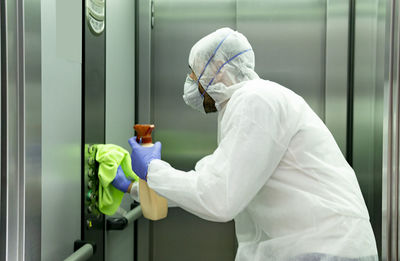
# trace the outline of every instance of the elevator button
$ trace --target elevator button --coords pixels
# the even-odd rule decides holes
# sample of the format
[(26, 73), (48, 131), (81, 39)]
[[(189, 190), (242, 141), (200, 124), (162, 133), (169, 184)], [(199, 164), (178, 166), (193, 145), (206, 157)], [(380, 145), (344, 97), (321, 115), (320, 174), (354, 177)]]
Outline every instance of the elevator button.
[(94, 178), (94, 171), (91, 167), (88, 171), (88, 176), (92, 178), (93, 176)]
[(91, 220), (87, 220), (86, 222), (88, 230), (89, 228), (90, 230), (93, 226), (92, 221)]
[(94, 166), (95, 161), (93, 157), (89, 157), (88, 159), (88, 163), (90, 166)]

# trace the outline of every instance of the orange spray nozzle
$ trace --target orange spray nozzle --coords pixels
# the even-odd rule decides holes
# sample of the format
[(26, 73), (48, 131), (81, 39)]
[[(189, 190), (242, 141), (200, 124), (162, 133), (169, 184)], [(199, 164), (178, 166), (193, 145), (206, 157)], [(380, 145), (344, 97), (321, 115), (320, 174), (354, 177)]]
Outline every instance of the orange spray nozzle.
[(151, 134), (155, 127), (155, 125), (151, 124), (138, 124), (134, 125), (134, 130), (136, 131), (137, 135), (137, 141), (138, 143), (141, 139), (142, 141), (142, 143), (152, 143), (152, 138)]

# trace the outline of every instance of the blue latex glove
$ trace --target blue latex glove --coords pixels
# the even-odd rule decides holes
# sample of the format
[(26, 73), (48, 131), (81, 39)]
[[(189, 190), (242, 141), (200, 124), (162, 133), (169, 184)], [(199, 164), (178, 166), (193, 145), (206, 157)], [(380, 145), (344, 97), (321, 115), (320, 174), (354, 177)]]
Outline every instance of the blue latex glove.
[(132, 181), (129, 180), (125, 175), (121, 167), (122, 166), (119, 166), (115, 177), (111, 184), (116, 188), (121, 191), (125, 193), (127, 192), (130, 185)]
[(148, 166), (153, 159), (161, 159), (161, 148), (162, 146), (160, 142), (156, 142), (153, 147), (143, 147), (136, 141), (136, 137), (131, 137), (128, 141), (132, 149), (131, 157), (132, 163), (132, 169), (138, 177), (142, 179), (147, 181), (147, 176)]

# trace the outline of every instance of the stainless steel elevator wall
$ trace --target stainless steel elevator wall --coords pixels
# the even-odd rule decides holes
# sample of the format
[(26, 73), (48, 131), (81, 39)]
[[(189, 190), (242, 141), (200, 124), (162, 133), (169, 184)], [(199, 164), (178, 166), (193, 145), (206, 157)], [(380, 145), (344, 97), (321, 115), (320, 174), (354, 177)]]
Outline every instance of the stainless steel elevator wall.
[(386, 261), (399, 260), (400, 254), (399, 250), (400, 244), (399, 238), (400, 230), (399, 222), (400, 216), (399, 210), (400, 204), (400, 121), (400, 8), (399, 10), (400, 2), (397, 0), (386, 1), (386, 13), (385, 44), (385, 71), (383, 123), (384, 128), (383, 135), (383, 155), (382, 170), (383, 174), (382, 179), (383, 183), (382, 218), (382, 261)]
[(356, 1), (354, 21), (355, 23), (354, 46), (354, 68), (353, 81), (354, 87), (353, 110), (353, 128), (352, 132), (353, 140), (352, 162), (366, 203), (369, 211), (370, 218), (374, 231), (379, 251), (381, 250), (382, 212), (382, 153), (383, 131), (383, 96), (384, 78), (385, 26), (386, 6), (387, 1), (383, 0), (365, 0), (361, 1)]
[(303, 97), (319, 116), (324, 119), (325, 107), (325, 52), (326, 30), (326, 0), (286, 0), (282, 1), (248, 0), (239, 0), (237, 7), (237, 30), (246, 36), (254, 49), (256, 60), (256, 71), (261, 78), (277, 82), (292, 90)]
[(41, 261), (63, 260), (73, 252), (73, 242), (81, 237), (81, 146), (82, 96), (81, 81), (82, 21), (81, 17), (82, 9), (81, 0), (65, 0), (59, 1), (41, 0), (42, 18), (42, 107), (42, 184), (41, 241), (35, 243), (41, 245)]

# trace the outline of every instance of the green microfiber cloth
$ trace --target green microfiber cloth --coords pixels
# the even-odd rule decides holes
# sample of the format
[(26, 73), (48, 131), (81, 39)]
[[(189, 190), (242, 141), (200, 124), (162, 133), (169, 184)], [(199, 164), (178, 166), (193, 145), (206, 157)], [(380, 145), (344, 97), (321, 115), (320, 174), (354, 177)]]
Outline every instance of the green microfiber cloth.
[(117, 168), (120, 166), (128, 179), (138, 181), (138, 177), (136, 175), (132, 170), (131, 165), (131, 158), (128, 152), (124, 149), (116, 145), (110, 144), (103, 145), (97, 145), (96, 161), (99, 163), (98, 175), (99, 179), (99, 210), (103, 213), (107, 215), (113, 215), (116, 211), (121, 203), (124, 193), (114, 187), (111, 183), (115, 177), (117, 172)]

